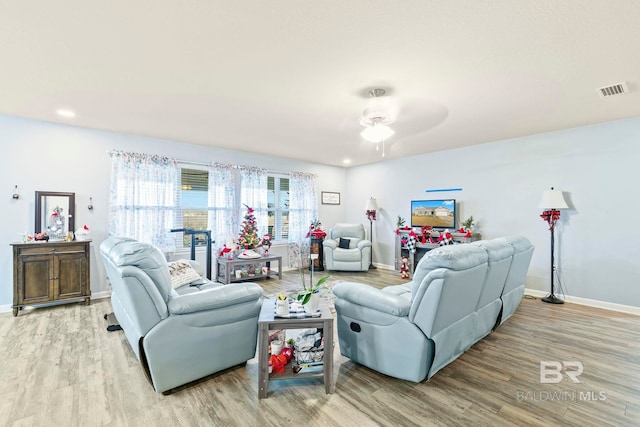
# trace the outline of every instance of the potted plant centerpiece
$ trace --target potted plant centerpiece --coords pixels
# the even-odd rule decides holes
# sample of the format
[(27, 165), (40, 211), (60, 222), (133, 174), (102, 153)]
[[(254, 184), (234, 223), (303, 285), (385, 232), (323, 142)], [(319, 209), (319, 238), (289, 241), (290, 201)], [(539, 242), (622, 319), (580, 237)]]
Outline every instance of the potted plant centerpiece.
[(328, 287), (324, 283), (332, 276), (323, 276), (314, 286), (312, 282), (307, 286), (305, 285), (303, 279), (303, 289), (299, 290), (296, 298), (299, 303), (304, 307), (305, 312), (310, 314), (314, 313), (318, 310), (320, 293), (323, 290), (328, 290)]

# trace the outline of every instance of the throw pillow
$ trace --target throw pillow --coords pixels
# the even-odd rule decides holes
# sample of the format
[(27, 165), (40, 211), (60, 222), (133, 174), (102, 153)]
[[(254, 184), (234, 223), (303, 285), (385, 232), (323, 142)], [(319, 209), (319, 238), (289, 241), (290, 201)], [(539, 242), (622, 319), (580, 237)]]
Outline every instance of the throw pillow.
[(171, 284), (174, 289), (200, 279), (202, 278), (190, 264), (187, 260), (179, 260), (172, 262), (168, 263), (169, 271), (171, 279)]
[(350, 243), (350, 239), (346, 238), (340, 238), (339, 243), (339, 247), (345, 249), (349, 249)]

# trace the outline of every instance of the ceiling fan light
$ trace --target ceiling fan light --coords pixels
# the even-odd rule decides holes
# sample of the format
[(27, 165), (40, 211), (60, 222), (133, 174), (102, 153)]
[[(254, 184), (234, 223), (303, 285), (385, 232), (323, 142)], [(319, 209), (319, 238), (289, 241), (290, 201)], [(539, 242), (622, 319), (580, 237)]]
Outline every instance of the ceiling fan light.
[(395, 134), (395, 131), (386, 125), (375, 123), (371, 126), (367, 126), (360, 134), (364, 139), (370, 142), (374, 143), (378, 143), (383, 141)]

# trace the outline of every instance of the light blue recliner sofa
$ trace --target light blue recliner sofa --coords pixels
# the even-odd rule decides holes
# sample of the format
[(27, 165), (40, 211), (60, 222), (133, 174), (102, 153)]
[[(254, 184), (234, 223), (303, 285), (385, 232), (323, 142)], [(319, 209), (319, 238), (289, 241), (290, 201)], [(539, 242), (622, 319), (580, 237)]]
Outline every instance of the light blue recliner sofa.
[(151, 245), (126, 238), (110, 237), (100, 245), (100, 251), (112, 289), (111, 301), (114, 313), (135, 354), (140, 361), (155, 390), (167, 394), (174, 388), (233, 366), (241, 364), (254, 357), (256, 352), (258, 318), (262, 302), (262, 287), (252, 283), (241, 283), (223, 286), (203, 280), (201, 285), (173, 289), (166, 259), (159, 249)]
[(498, 241), (502, 241), (512, 245), (514, 249), (513, 260), (507, 276), (503, 291), (501, 295), (502, 307), (500, 318), (496, 327), (504, 323), (507, 319), (511, 317), (516, 310), (521, 300), (524, 295), (526, 274), (528, 270), (534, 249), (528, 239), (518, 236), (510, 236), (496, 239)]
[[(352, 271), (368, 271), (371, 261), (371, 241), (366, 239), (364, 226), (361, 224), (339, 224), (334, 225), (323, 242), (324, 259), (328, 270)], [(340, 247), (341, 238), (347, 247)]]
[[(533, 248), (527, 239), (520, 237), (509, 237), (495, 240), (440, 247), (429, 251), (419, 262), (411, 282), (379, 289), (361, 283), (341, 282), (334, 287), (339, 342), (341, 354), (355, 362), (390, 376), (417, 382), (430, 378), (494, 329), (506, 317), (502, 315), (506, 297), (507, 310), (503, 315), (510, 316), (517, 307), (515, 296), (524, 290), (525, 278)], [(513, 286), (505, 288), (512, 281)]]

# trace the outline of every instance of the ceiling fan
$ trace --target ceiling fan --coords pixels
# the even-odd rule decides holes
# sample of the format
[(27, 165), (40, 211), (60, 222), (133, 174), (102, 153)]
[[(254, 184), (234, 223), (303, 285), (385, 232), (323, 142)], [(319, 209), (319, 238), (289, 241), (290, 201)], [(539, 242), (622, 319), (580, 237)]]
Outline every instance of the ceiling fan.
[(359, 123), (366, 128), (359, 134), (366, 140), (376, 144), (376, 150), (379, 150), (380, 143), (382, 146), (382, 156), (385, 157), (385, 148), (384, 144), (386, 140), (395, 134), (395, 131), (388, 126), (396, 122), (397, 115), (397, 109), (393, 106), (388, 97), (384, 97), (386, 90), (379, 88), (373, 88), (368, 93), (370, 98), (368, 107), (364, 110)]
[(426, 96), (419, 90), (404, 91), (402, 97), (396, 96), (396, 89), (384, 89), (379, 87), (369, 88), (359, 91), (359, 96), (366, 97), (368, 103), (357, 123), (366, 128), (359, 133), (364, 140), (377, 144), (375, 149), (379, 150), (382, 144), (382, 156), (385, 157), (385, 143), (401, 141), (410, 144), (424, 144), (429, 138), (423, 134), (443, 123), (447, 119), (449, 112), (446, 106)]

